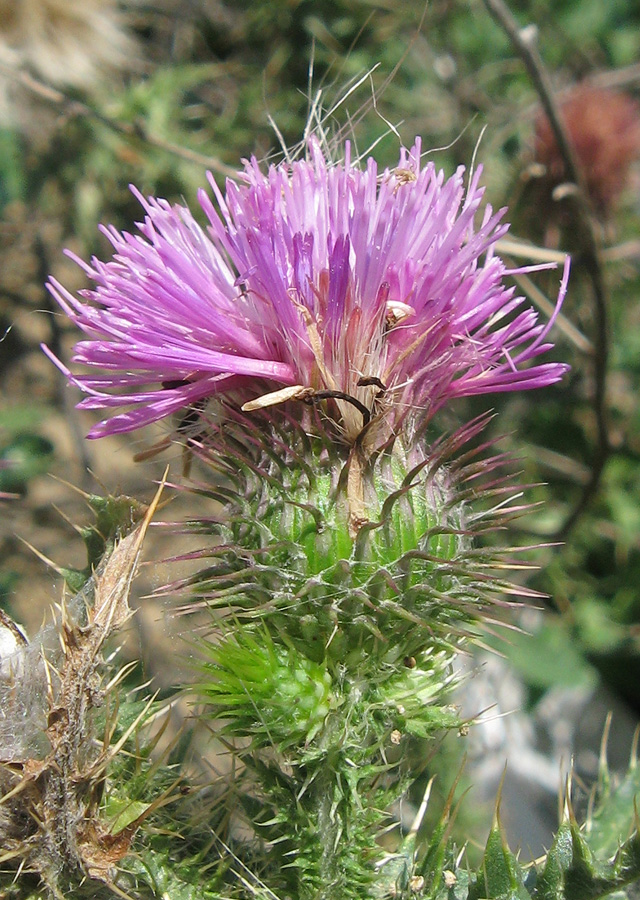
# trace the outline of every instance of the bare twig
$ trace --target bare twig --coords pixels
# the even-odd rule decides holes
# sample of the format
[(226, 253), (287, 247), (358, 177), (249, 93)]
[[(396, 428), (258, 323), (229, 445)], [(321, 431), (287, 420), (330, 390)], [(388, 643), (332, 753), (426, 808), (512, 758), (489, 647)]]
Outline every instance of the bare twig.
[(162, 139), (148, 132), (144, 121), (139, 119), (134, 123), (123, 122), (106, 115), (84, 102), (68, 96), (63, 92), (44, 83), (22, 70), (16, 69), (0, 61), (0, 73), (40, 98), (61, 108), (67, 115), (92, 118), (100, 122), (116, 133), (131, 140), (138, 140), (193, 163), (201, 165), (220, 175), (234, 177), (238, 172), (215, 157), (203, 154)]
[(575, 185), (574, 196), (578, 228), (583, 238), (582, 252), (578, 261), (584, 266), (592, 286), (594, 313), (594, 392), (593, 401), (596, 420), (597, 443), (591, 467), (591, 474), (576, 505), (558, 532), (557, 538), (566, 538), (598, 490), (603, 470), (610, 451), (606, 407), (606, 381), (608, 354), (608, 306), (602, 268), (598, 233), (594, 223), (582, 173), (555, 99), (552, 83), (534, 44), (520, 27), (503, 0), (483, 0), (489, 13), (508, 36), (526, 68), (539, 96), (541, 104), (549, 120), (565, 169), (566, 176)]
[(632, 239), (615, 246), (609, 247), (602, 251), (602, 258), (605, 263), (614, 263), (622, 261), (637, 260), (640, 258), (640, 240)]
[(496, 249), (501, 255), (505, 254), (519, 258), (523, 258), (531, 262), (542, 262), (544, 263), (555, 262), (563, 266), (568, 255), (565, 251), (558, 251), (545, 247), (539, 247), (526, 241), (511, 237), (506, 238), (502, 238), (496, 242)]
[[(513, 275), (514, 280), (518, 286), (541, 311), (549, 318), (553, 315), (555, 309), (554, 305), (526, 274)], [(576, 348), (580, 352), (589, 357), (593, 356), (594, 349), (592, 344), (568, 318), (562, 314), (558, 314), (555, 325), (558, 329)]]
[(489, 13), (505, 32), (520, 56), (535, 87), (554, 134), (557, 145), (564, 162), (567, 178), (582, 188), (583, 182), (579, 165), (575, 157), (574, 150), (565, 128), (554, 98), (554, 91), (552, 83), (532, 40), (526, 38), (526, 32), (520, 27), (503, 0), (483, 0)]
[[(569, 255), (564, 252), (554, 251), (543, 247), (539, 247), (521, 240), (510, 238), (504, 238), (496, 242), (496, 248), (506, 263), (510, 264), (509, 257), (516, 257), (537, 262), (554, 262), (564, 265)], [(538, 308), (549, 318), (554, 314), (555, 306), (527, 275), (522, 274), (512, 276), (518, 286)], [(558, 313), (556, 320), (556, 326), (574, 345), (581, 352), (589, 356), (593, 356), (593, 345), (563, 313)]]
[(619, 89), (640, 84), (640, 63), (636, 63), (631, 65), (617, 69), (596, 72), (588, 76), (587, 81), (596, 87), (611, 89)]

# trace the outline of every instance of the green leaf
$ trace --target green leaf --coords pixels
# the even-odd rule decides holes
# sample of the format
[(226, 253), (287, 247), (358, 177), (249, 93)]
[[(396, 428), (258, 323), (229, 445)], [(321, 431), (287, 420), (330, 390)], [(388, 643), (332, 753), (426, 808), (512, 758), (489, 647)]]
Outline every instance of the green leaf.
[(79, 529), (87, 550), (87, 566), (83, 569), (66, 568), (62, 570), (69, 588), (75, 593), (80, 592), (105, 555), (109, 554), (117, 540), (131, 531), (134, 526), (144, 515), (146, 507), (138, 501), (125, 495), (109, 496), (91, 495), (86, 499), (95, 516), (95, 524)]
[(556, 686), (591, 687), (597, 683), (598, 677), (595, 669), (591, 667), (576, 647), (575, 640), (563, 622), (556, 618), (546, 622), (541, 629), (534, 634), (522, 633), (515, 633), (509, 637), (509, 641), (500, 643), (500, 650), (506, 654), (515, 668), (519, 671), (530, 686), (543, 690)]
[(139, 818), (150, 808), (152, 804), (124, 799), (109, 798), (105, 809), (106, 817), (110, 820), (109, 825), (109, 830), (112, 835), (116, 835)]
[(53, 446), (49, 440), (33, 432), (22, 432), (15, 435), (0, 451), (0, 455), (3, 465), (0, 469), (0, 491), (23, 493), (27, 490), (30, 479), (47, 471), (51, 462), (53, 453)]
[(634, 801), (640, 793), (640, 767), (634, 765), (622, 780), (598, 806), (587, 827), (587, 833), (590, 847), (602, 858), (609, 858), (616, 852), (622, 843), (629, 836), (634, 824)]

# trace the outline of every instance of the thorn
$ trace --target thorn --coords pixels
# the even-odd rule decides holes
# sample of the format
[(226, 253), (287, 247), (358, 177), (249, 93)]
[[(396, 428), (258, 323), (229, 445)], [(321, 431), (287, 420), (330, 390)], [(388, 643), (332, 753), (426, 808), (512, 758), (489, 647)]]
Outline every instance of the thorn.
[(436, 776), (432, 776), (427, 785), (419, 808), (415, 816), (407, 837), (408, 838), (414, 837), (418, 831), (426, 813), (431, 791)]
[(492, 827), (502, 830), (500, 820), (500, 808), (507, 771), (507, 764), (505, 761), (503, 772), (497, 789), (494, 813), (493, 818), (493, 823)]
[(149, 447), (134, 454), (133, 459), (134, 462), (143, 462), (153, 458), (171, 446), (171, 437), (167, 436)]
[(448, 819), (451, 813), (451, 808), (453, 805), (453, 798), (456, 791), (467, 761), (467, 754), (465, 753), (455, 778), (454, 778), (442, 811), (442, 819)]
[(57, 671), (45, 656), (46, 655), (42, 651), (41, 656), (43, 663), (47, 689), (47, 700), (50, 708), (52, 708), (55, 701), (55, 696), (53, 687), (52, 670), (59, 678), (59, 674)]
[[(88, 504), (92, 495), (83, 490), (76, 485), (54, 474), (50, 474), (49, 476), (60, 484), (80, 495)], [(92, 471), (88, 470), (89, 474), (93, 475)]]
[(82, 537), (86, 531), (85, 527), (80, 526), (73, 522), (67, 514), (55, 504), (52, 504), (52, 507), (59, 516), (78, 534)]
[(561, 784), (558, 794), (558, 820), (560, 826), (566, 822), (565, 809), (565, 786)]
[(598, 766), (598, 780), (603, 790), (608, 791), (610, 780), (610, 776), (607, 759), (607, 750), (612, 721), (612, 712), (609, 711), (606, 717), (603, 730), (600, 746)]
[(155, 495), (148, 508), (140, 528), (136, 543), (136, 555), (139, 553), (147, 531), (153, 517), (159, 505), (161, 496), (167, 481), (169, 471), (169, 467), (167, 464)]
[(48, 567), (54, 570), (59, 575), (63, 578), (65, 574), (65, 570), (32, 545), (25, 539), (19, 536), (18, 535), (20, 541), (42, 561)]
[(574, 771), (574, 761), (572, 756), (569, 770), (566, 781), (566, 785), (565, 804), (569, 820), (571, 825), (578, 825), (577, 821), (572, 803), (572, 791)]
[(587, 808), (584, 827), (587, 834), (591, 832), (593, 821), (593, 815), (595, 804), (597, 789), (597, 785), (593, 785), (588, 796)]

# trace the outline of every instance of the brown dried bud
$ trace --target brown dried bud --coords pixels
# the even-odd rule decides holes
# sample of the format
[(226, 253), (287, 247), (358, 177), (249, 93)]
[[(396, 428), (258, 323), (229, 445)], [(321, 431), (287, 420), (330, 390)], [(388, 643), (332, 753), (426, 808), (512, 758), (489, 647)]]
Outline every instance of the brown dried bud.
[[(572, 89), (560, 102), (560, 112), (577, 160), (583, 173), (590, 200), (596, 213), (604, 219), (608, 217), (626, 184), (630, 166), (640, 154), (640, 105), (628, 95), (583, 83)], [(542, 179), (549, 193), (567, 178), (562, 158), (559, 152), (547, 117), (541, 110), (535, 122), (535, 161), (545, 167), (545, 174)]]

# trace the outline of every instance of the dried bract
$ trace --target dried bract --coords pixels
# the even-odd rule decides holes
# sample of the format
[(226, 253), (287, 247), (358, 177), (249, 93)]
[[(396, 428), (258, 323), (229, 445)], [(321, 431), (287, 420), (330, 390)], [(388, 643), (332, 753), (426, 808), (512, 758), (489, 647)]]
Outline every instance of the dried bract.
[[(37, 873), (54, 894), (60, 896), (61, 873), (79, 881), (87, 876), (111, 881), (115, 864), (127, 853), (138, 823), (130, 823), (128, 828), (113, 834), (99, 814), (106, 770), (114, 749), (102, 736), (96, 741), (94, 710), (104, 703), (102, 648), (107, 640), (130, 616), (128, 597), (146, 531), (159, 499), (159, 491), (143, 522), (119, 542), (92, 578), (93, 603), (86, 605), (87, 590), (61, 607), (61, 615), (55, 626), (46, 628), (30, 645), (9, 622), (1, 621), (3, 644), (9, 647), (8, 633), (14, 637), (14, 650), (3, 657), (0, 669), (0, 696), (3, 714), (0, 768), (0, 844), (4, 861), (23, 871)], [(26, 723), (23, 693), (28, 691), (30, 707)]]

